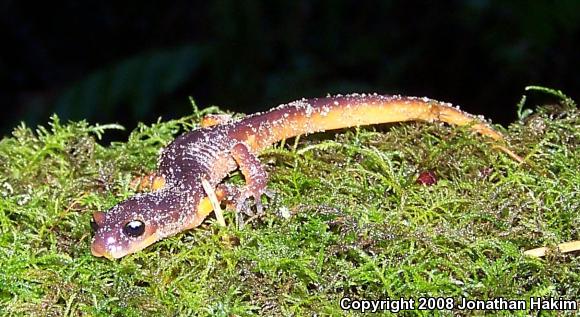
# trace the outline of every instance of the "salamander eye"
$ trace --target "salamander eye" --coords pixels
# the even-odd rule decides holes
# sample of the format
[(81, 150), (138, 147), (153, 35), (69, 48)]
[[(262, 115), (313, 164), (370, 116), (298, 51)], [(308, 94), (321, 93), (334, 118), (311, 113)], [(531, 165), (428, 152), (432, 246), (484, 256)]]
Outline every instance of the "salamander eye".
[(145, 229), (145, 225), (142, 221), (138, 220), (133, 220), (129, 222), (123, 227), (123, 231), (125, 235), (132, 237), (138, 237), (142, 235), (144, 233)]

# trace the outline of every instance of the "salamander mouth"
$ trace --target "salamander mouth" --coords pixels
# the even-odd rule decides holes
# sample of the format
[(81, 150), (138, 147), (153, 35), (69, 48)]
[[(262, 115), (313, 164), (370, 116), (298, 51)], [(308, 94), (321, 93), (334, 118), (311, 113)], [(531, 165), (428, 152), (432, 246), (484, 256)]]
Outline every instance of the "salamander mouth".
[(159, 240), (159, 236), (155, 233), (149, 236), (141, 241), (135, 242), (127, 248), (121, 248), (117, 246), (112, 246), (111, 248), (107, 248), (105, 243), (100, 239), (96, 238), (91, 245), (91, 252), (93, 256), (100, 257), (104, 257), (110, 260), (121, 258), (125, 256), (139, 251), (147, 247), (155, 242)]
[(91, 246), (91, 252), (93, 256), (100, 257), (104, 257), (110, 260), (114, 258), (112, 254), (109, 252), (107, 252), (105, 247), (104, 246), (104, 245), (97, 243), (93, 243)]

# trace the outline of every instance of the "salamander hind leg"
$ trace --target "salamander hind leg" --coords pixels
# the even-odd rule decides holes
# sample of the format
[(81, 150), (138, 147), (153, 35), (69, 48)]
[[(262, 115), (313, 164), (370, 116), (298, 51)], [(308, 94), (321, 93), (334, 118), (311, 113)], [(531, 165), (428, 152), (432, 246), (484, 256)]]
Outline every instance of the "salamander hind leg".
[(131, 181), (130, 186), (138, 191), (157, 191), (165, 186), (165, 179), (162, 175), (158, 175), (158, 174), (154, 172), (149, 174), (141, 176), (136, 177)]
[[(263, 207), (261, 203), (261, 196), (264, 194), (271, 197), (271, 192), (266, 188), (268, 177), (267, 173), (256, 156), (251, 152), (246, 144), (242, 143), (238, 143), (230, 151), (245, 178), (246, 182), (246, 186), (234, 190), (230, 188), (229, 191), (232, 195), (237, 213), (238, 212), (243, 212), (250, 216), (254, 216), (251, 210), (248, 200), (249, 198), (253, 198), (255, 207), (256, 207), (257, 216), (261, 216), (263, 213)], [(241, 214), (238, 220), (238, 224), (242, 226), (241, 218)]]
[(200, 124), (202, 128), (206, 127), (210, 127), (222, 124), (225, 124), (231, 121), (232, 121), (232, 116), (227, 114), (208, 114), (202, 118)]

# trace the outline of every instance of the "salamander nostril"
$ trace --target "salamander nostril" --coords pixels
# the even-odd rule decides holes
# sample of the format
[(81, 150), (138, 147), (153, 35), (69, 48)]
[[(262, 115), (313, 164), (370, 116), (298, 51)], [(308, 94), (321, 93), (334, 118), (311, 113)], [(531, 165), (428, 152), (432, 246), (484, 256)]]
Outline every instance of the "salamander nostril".
[(138, 220), (133, 220), (129, 222), (123, 227), (123, 232), (128, 236), (133, 237), (137, 237), (141, 236), (144, 232), (145, 228), (145, 224), (142, 221)]

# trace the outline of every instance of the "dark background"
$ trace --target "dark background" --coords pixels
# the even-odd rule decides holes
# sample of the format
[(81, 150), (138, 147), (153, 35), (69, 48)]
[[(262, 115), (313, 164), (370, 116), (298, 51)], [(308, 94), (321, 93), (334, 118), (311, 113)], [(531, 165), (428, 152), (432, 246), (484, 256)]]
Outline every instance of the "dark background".
[[(118, 122), (132, 130), (139, 121), (152, 122), (162, 115), (165, 120), (191, 113), (188, 95), (201, 107), (212, 105), (246, 113), (266, 109), (276, 104), (303, 97), (323, 96), (329, 93), (370, 92), (426, 96), (462, 105), (463, 109), (492, 118), (494, 122), (506, 124), (515, 120), (516, 106), (527, 84), (542, 85), (562, 90), (578, 100), (580, 41), (580, 1), (526, 1), (516, 2), (475, 0), (469, 1), (377, 2), (355, 1), (223, 1), (208, 2), (174, 1), (169, 2), (129, 1), (108, 2), (72, 1), (28, 3), (17, 1), (0, 1), (0, 31), (3, 47), (0, 51), (0, 135), (7, 135), (20, 120), (30, 125), (45, 124), (50, 114), (57, 113), (61, 118), (105, 123)], [(108, 132), (109, 139), (123, 139), (127, 134)]]

